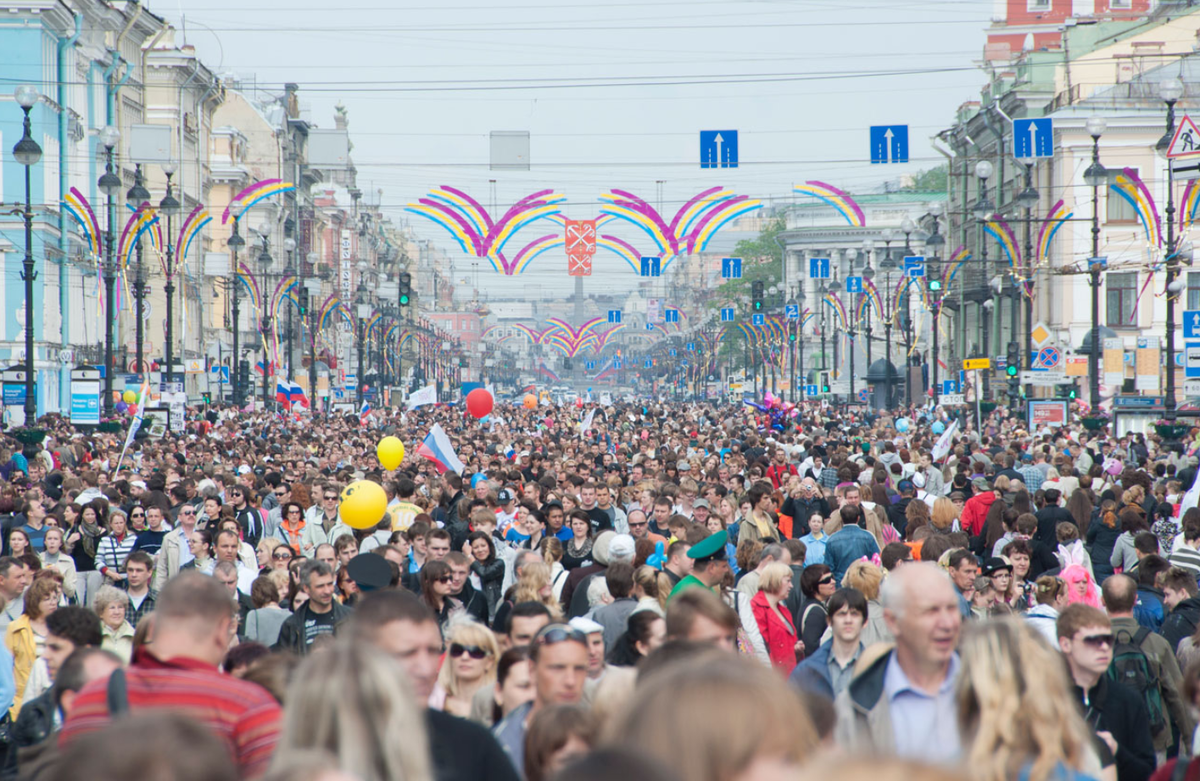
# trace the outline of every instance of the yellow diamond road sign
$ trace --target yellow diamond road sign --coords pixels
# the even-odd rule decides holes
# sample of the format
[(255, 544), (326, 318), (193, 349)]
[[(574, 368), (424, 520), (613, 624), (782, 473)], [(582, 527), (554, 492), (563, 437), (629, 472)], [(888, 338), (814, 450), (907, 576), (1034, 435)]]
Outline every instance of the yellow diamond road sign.
[(1034, 347), (1041, 347), (1050, 339), (1051, 334), (1043, 322), (1038, 322), (1033, 328), (1030, 333), (1032, 341)]

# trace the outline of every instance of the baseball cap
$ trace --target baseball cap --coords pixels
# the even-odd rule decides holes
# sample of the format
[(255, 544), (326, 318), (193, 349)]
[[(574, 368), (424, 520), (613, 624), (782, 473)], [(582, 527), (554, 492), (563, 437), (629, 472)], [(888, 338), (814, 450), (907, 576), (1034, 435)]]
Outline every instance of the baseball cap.
[(629, 560), (633, 559), (636, 553), (636, 547), (635, 542), (631, 535), (625, 534), (618, 534), (611, 540), (608, 551), (610, 563), (616, 559)]
[(985, 477), (977, 477), (972, 482), (972, 486), (975, 490), (982, 491), (987, 491), (992, 489)]
[(243, 464), (239, 466), (237, 471), (239, 475), (249, 474), (252, 471), (250, 465)]
[(513, 501), (514, 499), (513, 493), (507, 488), (502, 488), (497, 494), (497, 500), (501, 505), (505, 505)]
[(568, 623), (568, 625), (586, 634), (592, 634), (601, 633), (605, 630), (602, 625), (595, 621), (582, 616), (571, 619)]
[(698, 508), (702, 507), (707, 509), (711, 509), (709, 502), (705, 499), (701, 498), (694, 501), (693, 504), (693, 508)]

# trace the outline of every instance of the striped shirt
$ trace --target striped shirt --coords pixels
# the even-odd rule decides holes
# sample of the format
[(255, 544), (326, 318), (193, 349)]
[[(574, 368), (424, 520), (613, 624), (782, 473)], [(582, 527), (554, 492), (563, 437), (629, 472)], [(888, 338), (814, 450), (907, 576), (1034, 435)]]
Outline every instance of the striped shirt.
[(1172, 551), (1168, 557), (1170, 564), (1187, 570), (1195, 574), (1200, 574), (1200, 552), (1185, 544), (1179, 544)]
[(119, 572), (124, 572), (126, 559), (133, 549), (137, 536), (133, 533), (128, 533), (120, 540), (111, 534), (105, 534), (98, 540), (96, 561), (97, 567), (102, 573), (105, 569), (115, 569)]
[[(181, 712), (209, 726), (217, 736), (228, 744), (239, 768), (239, 776), (244, 779), (260, 777), (264, 774), (278, 739), (282, 711), (277, 702), (261, 687), (219, 672), (216, 668), (195, 659), (180, 657), (164, 661), (142, 651), (126, 671), (129, 711), (134, 714), (151, 709), (168, 709)], [(77, 695), (70, 715), (61, 732), (59, 745), (64, 748), (77, 736), (99, 730), (107, 726), (110, 720), (107, 699), (107, 678), (88, 683)]]

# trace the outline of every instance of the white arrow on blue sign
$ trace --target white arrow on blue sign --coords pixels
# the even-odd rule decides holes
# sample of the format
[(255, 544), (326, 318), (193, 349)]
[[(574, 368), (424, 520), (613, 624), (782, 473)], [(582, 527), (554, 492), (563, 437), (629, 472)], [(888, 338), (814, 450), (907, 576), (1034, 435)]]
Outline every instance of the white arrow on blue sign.
[(872, 164), (887, 163), (907, 163), (909, 158), (908, 131), (908, 125), (893, 125), (889, 126), (870, 126), (870, 159)]
[(676, 348), (672, 348), (669, 351), (669, 355), (674, 358), (677, 354)]
[(1019, 159), (1040, 158), (1050, 158), (1054, 156), (1053, 147), (1053, 119), (1049, 117), (1039, 118), (1013, 119), (1013, 156)]
[(615, 310), (608, 310), (608, 323), (618, 324), (622, 322), (622, 310), (617, 309)]
[(695, 347), (694, 343), (687, 343), (685, 348), (689, 351), (694, 352), (695, 348)]
[(722, 258), (722, 278), (727, 279), (738, 279), (742, 278), (742, 258)]
[(765, 316), (762, 314), (752, 314), (752, 324), (756, 326), (761, 326), (765, 324)]
[(730, 322), (734, 321), (735, 317), (734, 308), (721, 308), (721, 322)]
[(817, 384), (806, 384), (804, 387), (804, 392), (806, 396), (815, 396), (819, 395), (819, 390)]
[(819, 258), (815, 257), (809, 259), (809, 277), (812, 279), (828, 279), (830, 276), (830, 258)]
[(671, 323), (674, 322), (679, 322), (680, 318), (680, 314), (678, 309), (672, 309), (670, 308), (665, 311), (665, 322)]
[(623, 364), (621, 358), (615, 358), (612, 363), (614, 369), (621, 369)]
[(796, 304), (786, 304), (784, 308), (785, 317), (789, 320), (799, 320), (799, 306)]
[(846, 293), (859, 293), (863, 292), (863, 278), (860, 276), (851, 276), (846, 278)]
[(945, 395), (959, 393), (959, 385), (957, 380), (949, 379), (942, 381), (942, 394)]
[(911, 277), (917, 278), (925, 276), (925, 258), (922, 256), (906, 256), (904, 259), (904, 276)]
[(1183, 335), (1185, 339), (1200, 339), (1200, 310), (1185, 310), (1183, 313)]
[(643, 256), (641, 259), (641, 276), (646, 277), (656, 277), (661, 276), (661, 259), (656, 256)]
[(700, 164), (702, 169), (713, 168), (738, 168), (738, 130), (725, 130), (723, 131), (700, 131)]

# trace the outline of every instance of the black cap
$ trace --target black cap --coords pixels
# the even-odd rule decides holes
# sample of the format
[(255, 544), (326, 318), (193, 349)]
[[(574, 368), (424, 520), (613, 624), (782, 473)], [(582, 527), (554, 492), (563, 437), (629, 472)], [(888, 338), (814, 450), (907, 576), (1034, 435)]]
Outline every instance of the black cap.
[(380, 590), (387, 588), (391, 585), (392, 570), (386, 559), (372, 551), (354, 556), (346, 565), (348, 573), (362, 592), (368, 592)]

